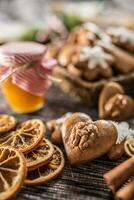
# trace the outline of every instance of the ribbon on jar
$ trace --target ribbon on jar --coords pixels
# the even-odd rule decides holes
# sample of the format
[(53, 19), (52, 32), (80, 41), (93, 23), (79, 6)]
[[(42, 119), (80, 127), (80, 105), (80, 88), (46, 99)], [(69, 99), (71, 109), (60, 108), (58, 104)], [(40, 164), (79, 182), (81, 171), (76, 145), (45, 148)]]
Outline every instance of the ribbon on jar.
[(53, 74), (52, 73), (52, 67), (56, 65), (56, 61), (53, 59), (49, 60), (47, 60), (39, 65), (35, 67), (31, 67), (24, 69), (22, 69), (14, 73), (13, 72), (12, 79), (13, 83), (22, 89), (34, 95), (39, 96), (43, 96), (45, 91), (46, 91), (49, 86), (50, 88), (51, 82), (50, 78), (49, 80), (49, 75)]
[[(1, 50), (3, 50), (1, 47), (0, 52), (0, 82), (4, 81), (10, 77), (12, 77), (12, 82), (19, 87), (24, 90), (36, 96), (43, 96), (48, 87), (51, 85), (50, 77), (52, 73), (53, 68), (56, 64), (56, 60), (49, 58), (47, 58), (46, 53), (46, 48), (42, 45), (36, 43), (28, 42), (22, 42), (16, 43), (18, 42), (14, 43), (8, 44), (4, 50), (6, 49), (6, 53)], [(12, 50), (12, 46), (16, 48), (15, 50)]]

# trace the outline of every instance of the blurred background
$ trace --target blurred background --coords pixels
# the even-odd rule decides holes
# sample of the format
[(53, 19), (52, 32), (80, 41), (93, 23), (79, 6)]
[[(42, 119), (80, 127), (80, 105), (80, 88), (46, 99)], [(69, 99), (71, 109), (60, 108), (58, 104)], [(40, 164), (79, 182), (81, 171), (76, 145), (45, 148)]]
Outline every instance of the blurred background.
[(120, 0), (101, 0), (95, 1), (73, 0), (75, 1), (63, 0), (58, 1), (56, 0), (29, 0), (31, 1), (23, 0), (0, 0), (0, 43), (2, 43), (13, 40), (34, 40), (43, 43), (47, 43), (57, 39), (66, 37), (67, 33), (73, 30), (75, 26), (79, 25), (84, 21), (92, 21), (99, 24), (103, 26), (110, 25), (124, 25), (134, 29), (134, 0), (128, 0), (124, 1)]

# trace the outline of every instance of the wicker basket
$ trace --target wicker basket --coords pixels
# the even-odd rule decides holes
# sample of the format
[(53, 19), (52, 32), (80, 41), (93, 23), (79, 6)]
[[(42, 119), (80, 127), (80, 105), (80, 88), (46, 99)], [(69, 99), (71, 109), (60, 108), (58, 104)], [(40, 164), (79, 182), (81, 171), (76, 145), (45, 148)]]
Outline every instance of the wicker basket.
[(134, 72), (126, 75), (119, 75), (115, 77), (112, 77), (108, 79), (104, 79), (94, 82), (88, 82), (79, 78), (71, 77), (68, 71), (64, 68), (60, 67), (56, 67), (54, 72), (54, 76), (61, 79), (62, 80), (62, 84), (61, 82), (58, 84), (63, 91), (67, 93), (71, 96), (75, 98), (75, 99), (84, 103), (84, 104), (88, 104), (88, 106), (95, 106), (97, 105), (100, 92), (105, 84), (106, 84), (110, 81), (114, 81), (120, 83), (123, 87), (126, 93), (127, 94), (133, 97), (134, 97)]

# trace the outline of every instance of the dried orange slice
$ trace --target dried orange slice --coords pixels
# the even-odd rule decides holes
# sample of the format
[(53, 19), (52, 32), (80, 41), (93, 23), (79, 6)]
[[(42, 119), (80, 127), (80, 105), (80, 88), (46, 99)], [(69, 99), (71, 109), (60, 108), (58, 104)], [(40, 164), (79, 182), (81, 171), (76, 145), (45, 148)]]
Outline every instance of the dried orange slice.
[(127, 155), (131, 157), (134, 156), (134, 136), (129, 136), (126, 140), (124, 144), (124, 148)]
[(13, 129), (16, 125), (16, 119), (12, 116), (4, 114), (0, 115), (0, 133), (4, 133), (9, 131)]
[(28, 185), (37, 185), (44, 184), (52, 180), (58, 176), (62, 171), (64, 167), (64, 163), (65, 163), (63, 154), (61, 150), (56, 146), (54, 146), (54, 153), (52, 159), (48, 165), (43, 165), (43, 166), (36, 169), (32, 171), (28, 172), (27, 179), (26, 177), (25, 184)]
[(26, 154), (25, 155), (26, 160), (27, 164), (28, 170), (29, 171), (36, 169), (41, 166), (45, 164), (49, 163), (52, 157), (54, 152), (54, 148), (51, 142), (48, 140), (44, 138), (43, 140), (38, 147), (34, 150)]
[(2, 200), (6, 200), (13, 197), (18, 191), (23, 184), (26, 176), (26, 164), (25, 159), (22, 153), (15, 149), (11, 147), (6, 146), (2, 146), (1, 148), (0, 146), (0, 199)]
[(31, 119), (33, 120), (29, 120), (20, 124), (16, 130), (6, 134), (6, 135), (0, 138), (0, 144), (2, 145), (6, 145), (14, 147), (20, 150), (21, 152), (26, 153), (32, 150), (40, 143), (44, 136), (45, 131), (45, 127), (42, 121), (37, 119)]

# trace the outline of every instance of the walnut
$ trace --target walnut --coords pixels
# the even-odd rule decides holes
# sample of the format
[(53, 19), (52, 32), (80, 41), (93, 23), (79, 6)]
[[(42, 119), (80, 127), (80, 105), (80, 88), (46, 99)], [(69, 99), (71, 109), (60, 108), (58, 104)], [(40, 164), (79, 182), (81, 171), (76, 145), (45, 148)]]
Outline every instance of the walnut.
[(99, 117), (101, 118), (105, 118), (106, 116), (105, 106), (108, 102), (110, 98), (117, 94), (124, 94), (124, 90), (122, 86), (119, 84), (115, 82), (110, 82), (106, 84), (102, 90), (100, 94), (99, 101)]
[(91, 146), (92, 146), (95, 141), (98, 134), (98, 129), (96, 125), (90, 122), (83, 122), (85, 121), (81, 122), (83, 121), (76, 123), (72, 129), (71, 132), (69, 139), (69, 143), (74, 149), (74, 147), (78, 147), (81, 151), (83, 151), (90, 147)]
[(51, 141), (55, 144), (62, 144), (61, 129), (62, 124), (64, 123), (68, 116), (69, 117), (72, 113), (69, 112), (65, 114), (59, 118), (51, 120), (47, 122), (47, 128), (49, 129), (51, 136)]
[(71, 63), (71, 58), (72, 60), (73, 54), (74, 56), (77, 48), (78, 47), (73, 44), (69, 43), (66, 44), (65, 43), (61, 49), (60, 49), (57, 60), (58, 60), (58, 62), (60, 65), (65, 67), (68, 66), (69, 63)]
[(124, 118), (128, 118), (128, 117), (132, 116), (134, 109), (134, 104), (132, 99), (131, 98), (131, 97), (125, 95), (119, 94), (117, 94), (115, 95), (108, 100), (108, 101), (104, 107), (106, 112), (106, 116), (107, 116), (114, 119), (119, 119), (119, 120), (123, 118), (124, 116)]
[(110, 99), (106, 104), (105, 107), (105, 111), (111, 115), (113, 117), (115, 117), (121, 114), (121, 110), (124, 109), (127, 103), (127, 101), (124, 97), (124, 95), (118, 94), (117, 94), (111, 98)]
[(102, 90), (99, 99), (99, 117), (105, 119), (110, 119), (119, 121), (124, 120), (133, 116), (134, 108), (134, 102), (132, 98), (124, 94), (125, 92), (122, 86), (119, 84), (115, 82), (110, 82), (106, 84)]

